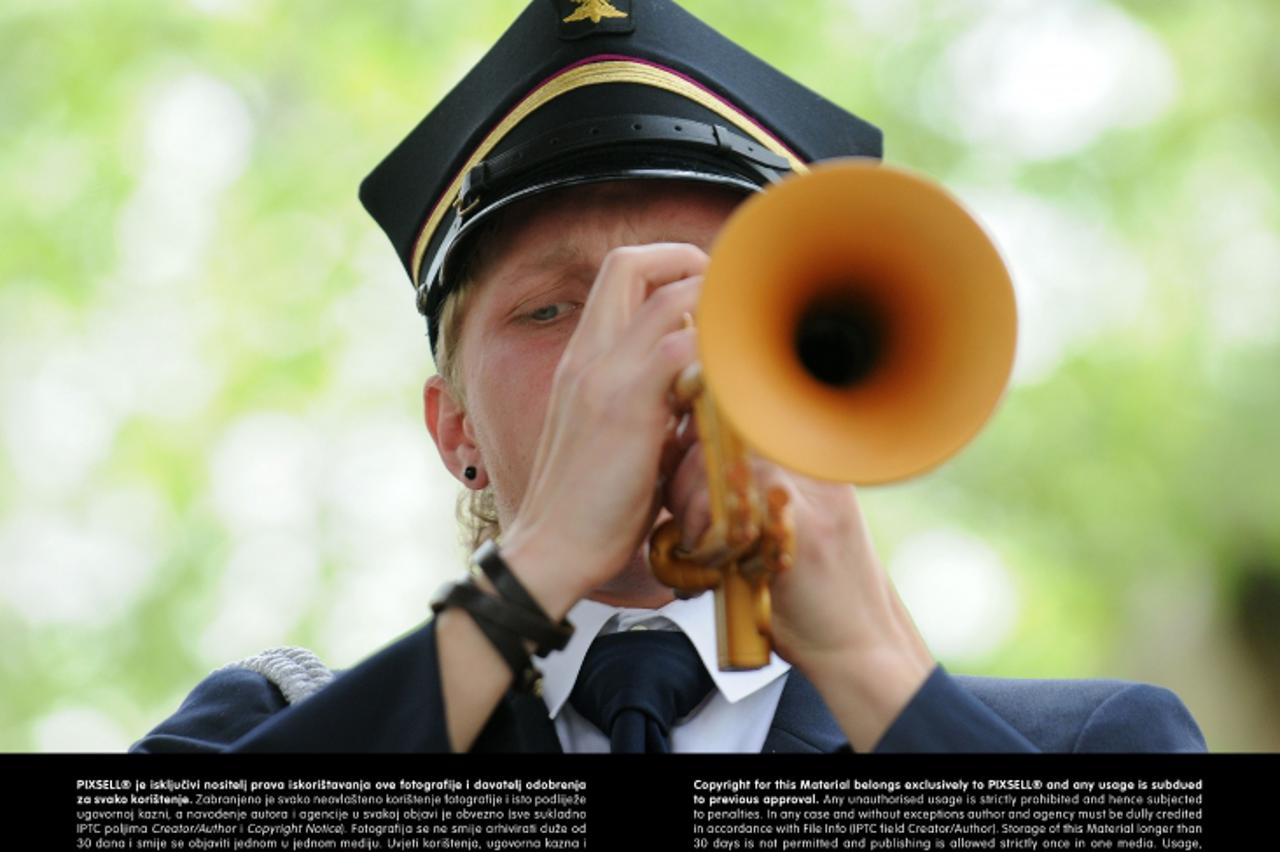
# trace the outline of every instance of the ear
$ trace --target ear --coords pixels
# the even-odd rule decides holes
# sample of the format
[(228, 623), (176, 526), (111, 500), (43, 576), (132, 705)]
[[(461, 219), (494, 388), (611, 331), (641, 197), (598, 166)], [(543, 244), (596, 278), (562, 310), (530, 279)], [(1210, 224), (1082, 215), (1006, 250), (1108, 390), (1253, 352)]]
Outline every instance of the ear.
[[(483, 466), (465, 410), (439, 375), (428, 378), (424, 386), (423, 397), (425, 422), (443, 462), (452, 475), (468, 488), (475, 490), (483, 489), (488, 483), (487, 474)], [(465, 478), (464, 471), (469, 466), (476, 467), (476, 477), (472, 479)]]

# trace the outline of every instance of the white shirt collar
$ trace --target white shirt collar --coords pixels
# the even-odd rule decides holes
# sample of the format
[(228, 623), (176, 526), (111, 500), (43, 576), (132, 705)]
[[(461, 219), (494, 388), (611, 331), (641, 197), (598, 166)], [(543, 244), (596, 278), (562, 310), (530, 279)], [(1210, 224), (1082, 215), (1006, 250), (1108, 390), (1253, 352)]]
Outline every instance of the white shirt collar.
[(552, 718), (556, 717), (569, 697), (589, 647), (599, 634), (630, 629), (639, 624), (652, 629), (678, 629), (688, 636), (710, 674), (717, 689), (732, 704), (761, 689), (789, 670), (791, 665), (773, 653), (769, 665), (757, 670), (726, 672), (719, 669), (716, 642), (714, 594), (706, 593), (689, 600), (676, 600), (656, 610), (620, 608), (586, 599), (580, 601), (568, 612), (568, 618), (576, 629), (565, 648), (544, 658), (533, 657), (534, 664), (543, 674), (543, 699)]

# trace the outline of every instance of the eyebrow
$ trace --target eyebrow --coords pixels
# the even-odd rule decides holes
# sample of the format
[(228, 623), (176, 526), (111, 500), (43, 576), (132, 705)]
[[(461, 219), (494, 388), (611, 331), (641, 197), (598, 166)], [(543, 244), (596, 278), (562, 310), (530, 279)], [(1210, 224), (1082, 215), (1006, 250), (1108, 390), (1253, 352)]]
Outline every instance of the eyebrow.
[(575, 244), (566, 242), (553, 244), (529, 260), (514, 268), (511, 273), (517, 277), (523, 277), (531, 273), (537, 273), (577, 265), (585, 265), (586, 258), (584, 252)]
[[(581, 275), (588, 278), (593, 277), (598, 270), (598, 265), (589, 262), (587, 255), (580, 246), (572, 242), (560, 242), (551, 244), (532, 258), (509, 270), (503, 277), (509, 285), (530, 279), (530, 277), (562, 270), (568, 275)], [(691, 241), (688, 234), (673, 235), (660, 232), (644, 244), (661, 243), (698, 243)]]

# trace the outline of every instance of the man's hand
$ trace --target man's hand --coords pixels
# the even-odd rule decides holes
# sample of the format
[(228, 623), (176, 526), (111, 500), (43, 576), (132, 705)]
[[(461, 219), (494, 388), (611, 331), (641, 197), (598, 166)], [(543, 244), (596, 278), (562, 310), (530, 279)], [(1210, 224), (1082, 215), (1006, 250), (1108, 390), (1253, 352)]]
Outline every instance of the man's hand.
[[(853, 486), (810, 479), (788, 471), (774, 463), (752, 457), (754, 483), (761, 493), (780, 486), (788, 492), (796, 539), (794, 568), (775, 577), (772, 584), (773, 638), (776, 650), (814, 682), (856, 750), (869, 752), (931, 672), (935, 663), (887, 576), (875, 552)], [(710, 522), (705, 466), (701, 445), (685, 432), (676, 440), (680, 448), (664, 487), (664, 503), (680, 524), (686, 544), (696, 542)]]
[(659, 464), (672, 415), (667, 393), (677, 375), (696, 358), (695, 337), (682, 318), (697, 305), (707, 255), (688, 244), (654, 244), (613, 249), (606, 256), (557, 368), (527, 492), (505, 536), (504, 552), (516, 571), (528, 567), (536, 597), (541, 590), (550, 610), (562, 610), (621, 571), (650, 532), (659, 508), (656, 486)]

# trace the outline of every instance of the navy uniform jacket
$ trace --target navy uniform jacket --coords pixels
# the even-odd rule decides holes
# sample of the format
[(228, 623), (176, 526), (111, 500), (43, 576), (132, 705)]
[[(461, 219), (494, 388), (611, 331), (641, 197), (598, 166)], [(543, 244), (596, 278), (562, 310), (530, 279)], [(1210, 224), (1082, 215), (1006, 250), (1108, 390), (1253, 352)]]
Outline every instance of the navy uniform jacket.
[[(132, 752), (449, 752), (433, 623), (429, 622), (295, 703), (289, 703), (271, 679), (248, 668), (224, 668), (197, 684), (176, 713), (132, 746)], [(876, 752), (1162, 752), (1203, 751), (1206, 744), (1193, 718), (1177, 696), (1163, 688), (1116, 680), (1018, 680), (953, 676), (938, 665), (876, 747)], [(846, 740), (815, 688), (794, 668), (790, 671), (763, 751), (768, 752), (827, 752), (847, 749)], [(558, 752), (562, 749), (541, 698), (508, 690), (472, 748), (476, 752)]]

